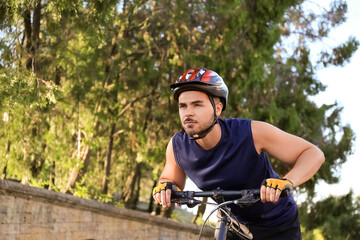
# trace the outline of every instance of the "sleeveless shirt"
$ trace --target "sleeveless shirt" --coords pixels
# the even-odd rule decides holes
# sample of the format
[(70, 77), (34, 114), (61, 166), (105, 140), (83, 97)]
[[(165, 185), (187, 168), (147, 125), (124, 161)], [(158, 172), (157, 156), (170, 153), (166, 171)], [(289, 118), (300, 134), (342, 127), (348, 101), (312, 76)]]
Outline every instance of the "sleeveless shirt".
[[(236, 190), (260, 188), (263, 180), (269, 178), (279, 178), (279, 175), (274, 172), (265, 152), (258, 154), (253, 142), (251, 126), (251, 120), (238, 118), (230, 119), (219, 119), (219, 123), (221, 127), (221, 138), (215, 147), (209, 150), (202, 149), (194, 140), (190, 140), (189, 135), (179, 132), (174, 135), (172, 141), (175, 158), (176, 163), (195, 184), (203, 191), (209, 191), (219, 188), (225, 190)], [(261, 227), (276, 227), (294, 218), (297, 213), (297, 207), (291, 195), (285, 198), (281, 198), (275, 203), (268, 202), (264, 203), (260, 201), (249, 207), (242, 208), (236, 205), (230, 205), (231, 210), (238, 220), (244, 224)]]

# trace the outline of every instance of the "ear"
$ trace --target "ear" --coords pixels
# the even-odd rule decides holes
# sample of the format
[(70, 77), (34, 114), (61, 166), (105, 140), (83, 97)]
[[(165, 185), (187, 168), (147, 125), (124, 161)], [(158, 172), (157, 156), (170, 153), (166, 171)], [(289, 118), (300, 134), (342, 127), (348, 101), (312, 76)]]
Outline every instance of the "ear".
[(219, 101), (216, 105), (216, 114), (218, 118), (220, 115), (221, 115), (223, 107), (223, 105), (221, 101)]

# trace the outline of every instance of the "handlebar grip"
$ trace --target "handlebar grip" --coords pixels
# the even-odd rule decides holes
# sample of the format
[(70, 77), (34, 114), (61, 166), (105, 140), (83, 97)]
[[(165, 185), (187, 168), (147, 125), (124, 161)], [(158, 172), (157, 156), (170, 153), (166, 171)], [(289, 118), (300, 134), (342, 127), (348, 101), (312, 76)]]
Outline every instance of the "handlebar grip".
[(260, 191), (261, 193), (260, 189), (254, 189), (253, 192), (254, 195), (259, 196), (260, 196)]
[(181, 191), (172, 191), (171, 196), (171, 198), (179, 198), (183, 197), (183, 192)]
[(286, 197), (290, 195), (290, 189), (286, 189), (288, 188), (284, 189), (281, 191), (280, 198), (282, 198)]

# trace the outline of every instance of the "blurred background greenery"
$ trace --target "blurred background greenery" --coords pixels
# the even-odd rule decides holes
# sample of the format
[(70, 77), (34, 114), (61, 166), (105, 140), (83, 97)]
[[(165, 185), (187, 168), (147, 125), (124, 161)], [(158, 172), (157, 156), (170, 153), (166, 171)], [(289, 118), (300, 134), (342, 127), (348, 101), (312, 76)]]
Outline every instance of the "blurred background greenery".
[[(326, 155), (326, 161), (317, 174), (296, 191), (306, 195), (306, 200), (299, 207), (304, 239), (360, 239), (360, 201), (352, 192), (342, 196), (332, 196), (320, 201), (314, 201), (315, 186), (320, 180), (330, 184), (339, 182), (338, 170), (353, 151), (355, 135), (350, 125), (343, 125), (341, 121), (342, 107), (335, 101), (329, 104), (316, 104), (313, 99), (327, 87), (316, 78), (316, 69), (343, 65), (350, 60), (360, 43), (353, 35), (334, 47), (322, 43), (314, 60), (311, 44), (320, 43), (329, 37), (329, 32), (346, 21), (347, 1), (333, 1), (325, 8), (314, 1), (290, 0), (234, 0), (230, 1), (174, 0), (103, 0), (82, 1), (78, 0), (0, 0), (0, 172), (2, 178), (96, 200), (170, 216), (171, 210), (161, 213), (152, 203), (151, 190), (157, 181), (165, 161), (165, 147), (171, 136), (180, 129), (176, 107), (168, 87), (184, 70), (195, 67), (205, 67), (220, 73), (230, 89), (229, 104), (222, 117), (239, 117), (266, 121), (284, 130), (304, 138), (320, 147)], [(290, 168), (271, 158), (274, 169), (282, 176)]]

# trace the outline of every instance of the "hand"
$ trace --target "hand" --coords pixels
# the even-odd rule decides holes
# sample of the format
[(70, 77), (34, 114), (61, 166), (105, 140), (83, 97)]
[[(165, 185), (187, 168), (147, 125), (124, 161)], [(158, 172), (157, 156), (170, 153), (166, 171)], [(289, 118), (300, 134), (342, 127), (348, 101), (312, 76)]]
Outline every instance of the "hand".
[(170, 182), (165, 182), (161, 183), (153, 189), (153, 196), (155, 200), (158, 204), (160, 204), (165, 208), (170, 207), (171, 205), (171, 192), (174, 191), (180, 191), (180, 190), (174, 183)]
[(261, 201), (264, 202), (268, 201), (270, 202), (274, 202), (278, 201), (281, 194), (283, 190), (290, 191), (293, 189), (293, 184), (290, 180), (284, 179), (269, 178), (264, 180), (261, 187)]

